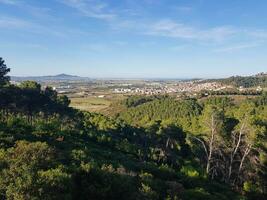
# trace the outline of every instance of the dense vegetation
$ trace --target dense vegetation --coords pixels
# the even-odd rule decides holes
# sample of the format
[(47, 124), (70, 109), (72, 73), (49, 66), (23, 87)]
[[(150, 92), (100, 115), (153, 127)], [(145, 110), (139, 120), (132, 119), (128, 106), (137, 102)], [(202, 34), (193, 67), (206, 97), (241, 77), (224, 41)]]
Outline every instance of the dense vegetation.
[(267, 75), (265, 74), (266, 75), (262, 74), (264, 75), (254, 76), (249, 76), (245, 77), (241, 76), (235, 76), (223, 79), (209, 80), (210, 81), (215, 81), (220, 82), (227, 85), (232, 85), (236, 87), (242, 87), (246, 88), (255, 87), (259, 86), (267, 88)]
[(267, 98), (266, 94), (252, 100), (248, 99), (237, 105), (227, 98), (211, 98), (201, 102), (193, 99), (179, 100), (166, 96), (162, 97), (132, 97), (120, 103), (121, 113), (112, 118), (95, 113), (83, 112), (70, 108), (68, 98), (64, 96), (58, 96), (56, 92), (48, 88), (43, 88), (37, 83), (27, 81), (18, 86), (11, 85), (7, 74), (9, 70), (2, 59), (0, 61), (0, 199), (142, 199), (259, 199), (263, 199), (266, 194), (266, 160)]

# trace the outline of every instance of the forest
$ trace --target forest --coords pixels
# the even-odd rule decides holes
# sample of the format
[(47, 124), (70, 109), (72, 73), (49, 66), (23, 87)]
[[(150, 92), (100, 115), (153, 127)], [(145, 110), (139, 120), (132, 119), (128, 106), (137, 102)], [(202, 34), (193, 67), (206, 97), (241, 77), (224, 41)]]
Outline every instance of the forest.
[(214, 79), (208, 80), (208, 82), (212, 81), (216, 81), (221, 83), (224, 84), (228, 85), (232, 85), (236, 87), (241, 87), (248, 88), (260, 86), (261, 87), (267, 87), (267, 75), (265, 74), (261, 74), (263, 75), (249, 76), (233, 76), (228, 78), (220, 79)]
[(65, 96), (60, 95), (50, 88), (42, 88), (40, 84), (32, 81), (26, 81), (16, 86), (11, 84), (8, 74), (10, 70), (4, 60), (0, 57), (0, 199), (4, 200), (61, 199), (83, 199), (104, 200), (108, 199), (159, 200), (229, 200), (258, 200), (265, 199), (267, 190), (267, 93), (237, 102), (229, 97), (212, 96), (208, 98), (197, 99), (191, 98), (178, 99), (168, 96), (132, 96), (111, 106), (113, 113), (109, 116), (77, 110), (69, 106), (70, 100)]

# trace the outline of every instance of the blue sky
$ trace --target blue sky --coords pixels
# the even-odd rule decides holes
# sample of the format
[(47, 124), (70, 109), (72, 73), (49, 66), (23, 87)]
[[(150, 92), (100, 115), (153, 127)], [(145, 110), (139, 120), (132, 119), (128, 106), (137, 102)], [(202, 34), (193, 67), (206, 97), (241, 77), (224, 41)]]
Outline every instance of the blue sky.
[(139, 78), (150, 77), (170, 78), (211, 77), (223, 77), (233, 75), (247, 75), (267, 71), (267, 0), (101, 0), (0, 0), (0, 54), (12, 69), (11, 75), (44, 75), (64, 73), (93, 77)]

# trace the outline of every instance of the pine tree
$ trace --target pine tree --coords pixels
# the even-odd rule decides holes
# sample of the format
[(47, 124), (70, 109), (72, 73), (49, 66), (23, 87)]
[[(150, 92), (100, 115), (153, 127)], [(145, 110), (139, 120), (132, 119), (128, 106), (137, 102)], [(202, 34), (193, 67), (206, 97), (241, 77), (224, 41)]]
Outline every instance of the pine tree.
[(0, 57), (0, 87), (6, 84), (10, 79), (9, 75), (8, 77), (7, 74), (9, 71), (10, 73), (10, 68), (7, 67), (4, 60)]

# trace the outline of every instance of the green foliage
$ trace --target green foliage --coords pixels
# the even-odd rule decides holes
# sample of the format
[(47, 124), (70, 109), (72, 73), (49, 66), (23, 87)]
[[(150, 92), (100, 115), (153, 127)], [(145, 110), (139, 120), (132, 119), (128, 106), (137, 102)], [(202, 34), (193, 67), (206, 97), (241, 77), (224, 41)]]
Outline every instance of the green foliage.
[(215, 199), (222, 200), (227, 200), (228, 198), (222, 194), (213, 194), (213, 195), (208, 192), (202, 188), (194, 188), (196, 189), (187, 190), (183, 195), (183, 199), (186, 200), (211, 200)]
[(4, 152), (5, 156), (4, 157), (2, 166), (4, 166), (0, 172), (0, 191), (2, 191), (8, 199), (29, 199), (38, 197), (40, 188), (38, 187), (36, 182), (38, 178), (38, 174), (39, 170), (43, 170), (49, 168), (49, 162), (51, 162), (53, 158), (53, 152), (46, 143), (37, 142), (35, 143), (31, 143), (24, 141), (17, 141), (14, 147), (8, 149)]
[(25, 81), (21, 83), (20, 86), (21, 88), (31, 91), (35, 91), (40, 92), (41, 88), (41, 85), (34, 81)]
[(243, 186), (243, 190), (246, 192), (250, 193), (251, 192), (256, 192), (258, 187), (253, 183), (251, 181), (247, 181), (245, 182), (244, 182)]
[(63, 171), (65, 170), (61, 167), (58, 167), (58, 168), (46, 170), (44, 171), (38, 171), (37, 177), (38, 177), (37, 181), (38, 189), (38, 196), (42, 199), (71, 199), (70, 189), (71, 187), (71, 176), (67, 173)]
[(27, 134), (27, 132), (31, 131), (31, 127), (27, 122), (25, 119), (13, 116), (9, 118), (6, 124), (6, 130), (7, 128), (9, 133), (18, 134)]
[(3, 85), (7, 84), (10, 79), (9, 75), (8, 77), (7, 74), (9, 71), (10, 73), (10, 68), (7, 67), (4, 60), (0, 57), (0, 89)]
[(127, 111), (120, 114), (118, 118), (122, 119), (128, 123), (134, 125), (142, 126), (146, 126), (152, 122), (150, 121), (155, 121), (159, 120), (181, 125), (183, 129), (192, 131), (196, 130), (198, 126), (196, 118), (200, 115), (202, 109), (200, 105), (194, 100), (176, 100), (172, 98), (168, 97), (163, 98), (154, 100), (140, 105), (133, 108), (129, 108)]
[(60, 130), (61, 121), (57, 119), (52, 119), (49, 121), (45, 121), (41, 120), (37, 122), (36, 121), (34, 132), (33, 130), (33, 134), (41, 136), (42, 135), (47, 136), (51, 136), (56, 135), (60, 133), (61, 129)]
[(84, 171), (77, 172), (73, 177), (74, 181), (74, 185), (72, 197), (74, 199), (131, 199), (138, 199), (138, 190), (137, 186), (138, 184), (136, 179), (129, 176), (121, 175), (100, 170), (101, 169), (91, 168), (88, 172)]
[[(38, 83), (29, 81), (24, 83), (19, 87), (6, 84), (0, 91), (0, 199), (117, 199), (207, 199), (263, 199), (266, 194), (266, 181), (267, 117), (266, 94), (252, 100), (248, 98), (240, 103), (235, 103), (228, 98), (209, 98), (199, 101), (195, 99), (177, 100), (169, 96), (157, 97), (132, 97), (120, 103), (125, 109), (115, 118), (109, 117), (95, 113), (81, 112), (68, 107), (69, 101), (67, 97), (59, 95), (50, 88), (42, 89)], [(203, 145), (209, 152), (212, 132), (215, 136), (209, 171), (205, 173), (207, 158)], [(231, 154), (233, 158), (232, 172), (228, 178)]]
[(183, 166), (181, 169), (181, 172), (187, 176), (190, 177), (199, 177), (200, 174), (196, 169), (189, 165), (185, 165), (187, 166)]
[(126, 106), (127, 108), (134, 107), (138, 106), (143, 104), (154, 100), (160, 98), (155, 96), (153, 97), (154, 96), (149, 97), (151, 96), (148, 97), (140, 96), (132, 96), (126, 99), (119, 103)]
[[(238, 76), (234, 76), (229, 78), (223, 79), (217, 79), (216, 81), (220, 82), (224, 84), (231, 85), (238, 87), (242, 87), (241, 86), (246, 88), (259, 86), (263, 87), (267, 87), (267, 76), (265, 75), (261, 76), (250, 76), (246, 77)], [(209, 81), (213, 81), (215, 80), (211, 80)]]

